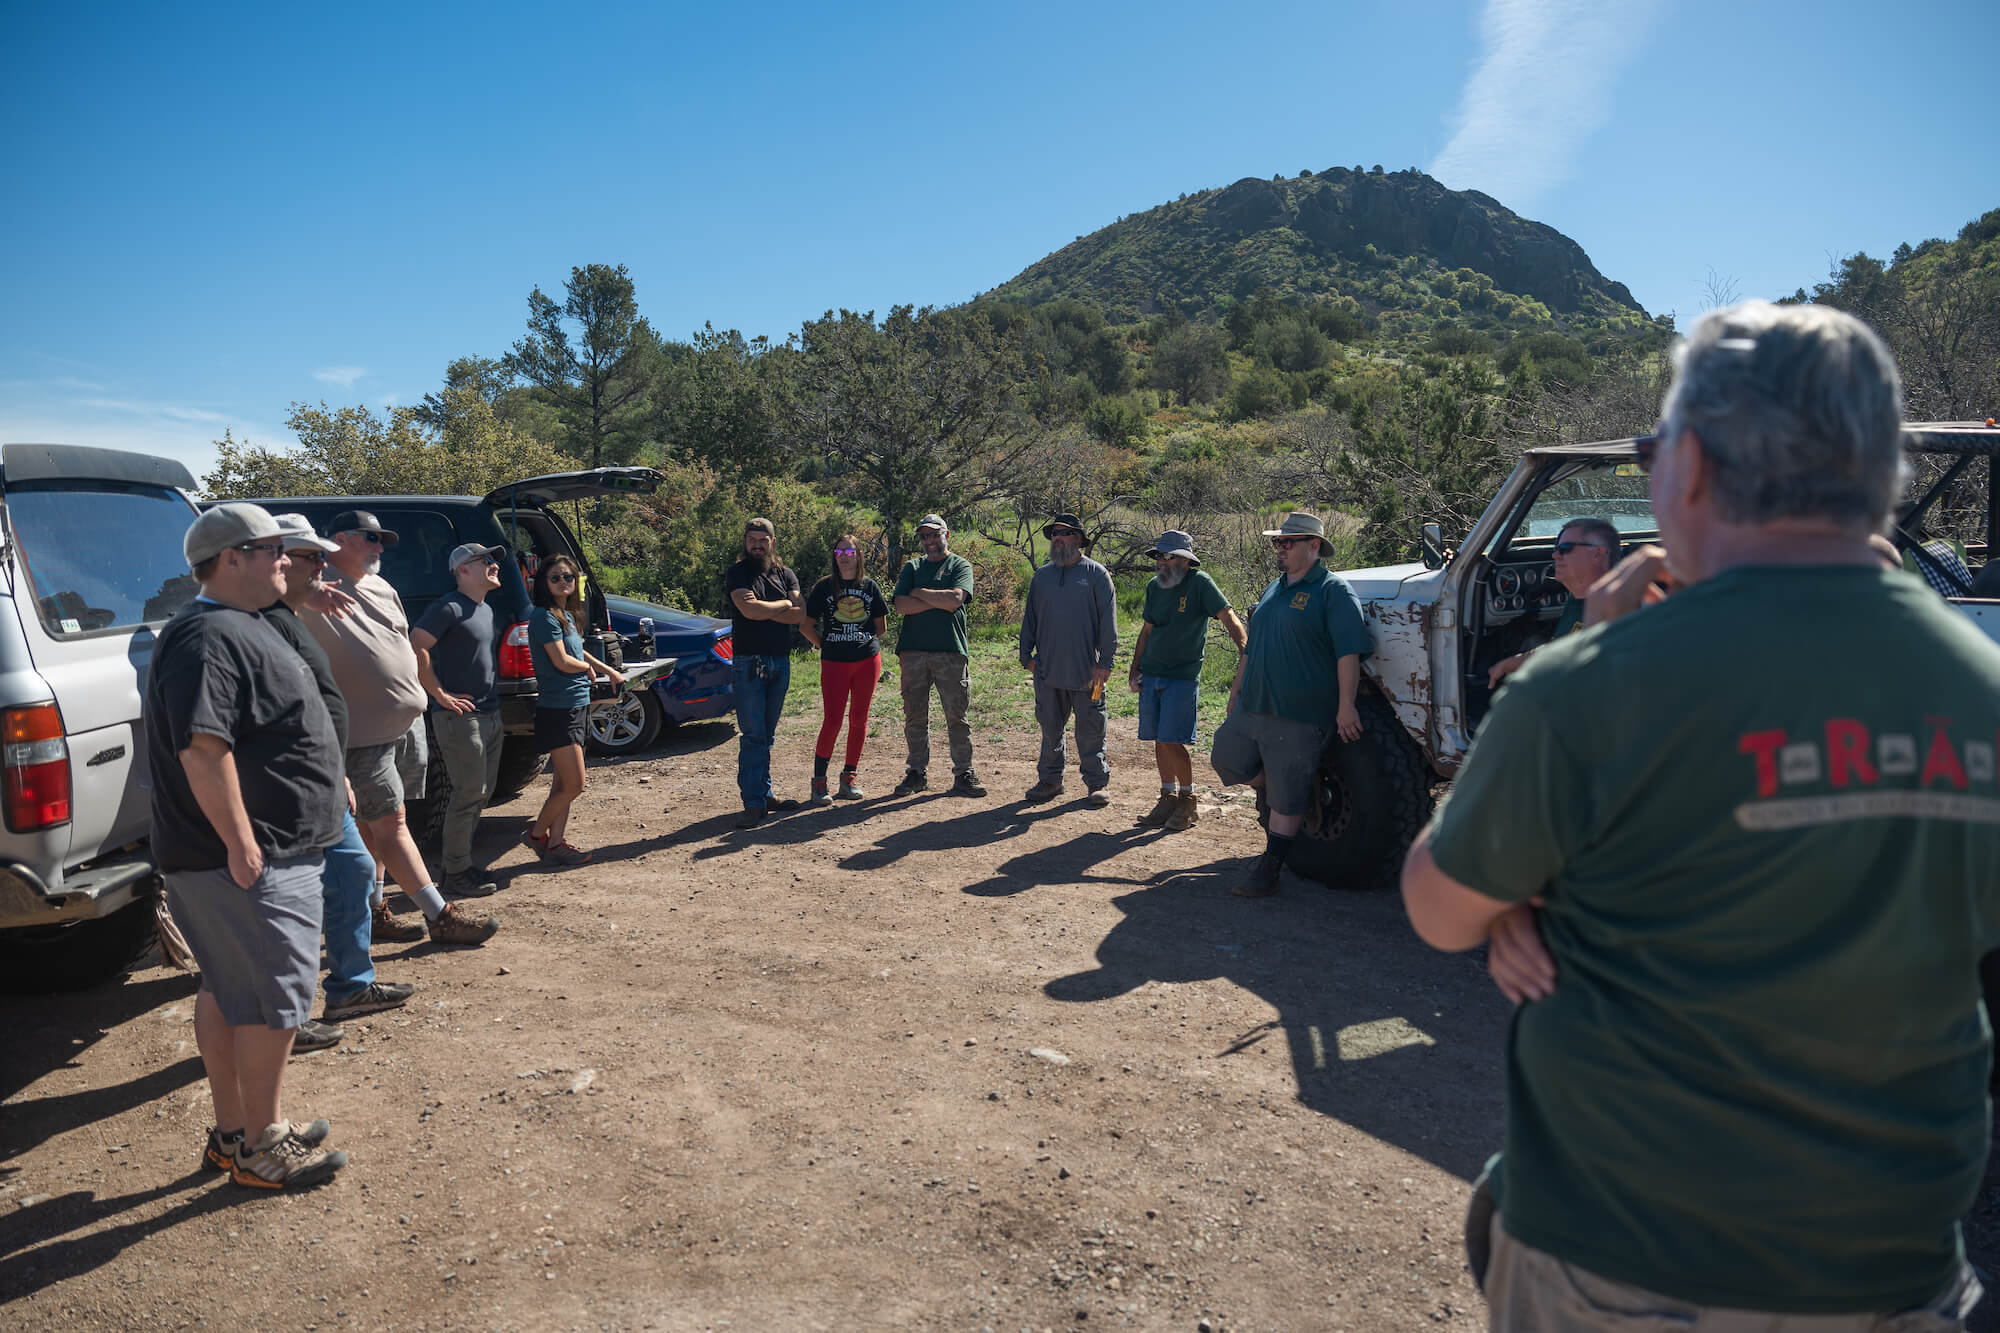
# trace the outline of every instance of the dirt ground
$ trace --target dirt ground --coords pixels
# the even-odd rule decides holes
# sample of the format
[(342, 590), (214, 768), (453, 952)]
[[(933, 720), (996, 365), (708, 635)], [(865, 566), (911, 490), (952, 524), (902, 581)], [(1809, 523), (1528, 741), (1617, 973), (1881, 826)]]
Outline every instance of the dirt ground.
[[(1114, 805), (1091, 811), (1075, 799), (1029, 810), (1032, 738), (980, 738), (988, 799), (878, 797), (734, 831), (734, 731), (724, 723), (689, 728), (646, 757), (596, 768), (571, 836), (598, 856), (587, 868), (545, 872), (514, 844), (542, 795), (539, 789), (488, 816), (481, 845), (498, 858), (502, 932), (482, 950), (378, 947), (380, 975), (420, 987), (408, 1009), (350, 1022), (341, 1047), (294, 1058), (286, 1091), (293, 1117), (329, 1116), (353, 1164), (326, 1188), (279, 1198), (239, 1190), (195, 1169), (210, 1111), (190, 1023), (194, 979), (150, 963), (123, 983), (68, 997), (0, 1000), (0, 1323), (19, 1328), (588, 1329), (1481, 1329), (1484, 1307), (1462, 1265), (1461, 1220), (1469, 1181), (1498, 1141), (1505, 1006), (1474, 958), (1437, 956), (1415, 941), (1393, 897), (1339, 893), (1288, 877), (1280, 898), (1246, 903), (1225, 892), (1262, 839), (1247, 803), (1209, 803), (1199, 828), (1178, 836), (1133, 827), (1158, 790), (1128, 719), (1113, 726)], [(781, 732), (775, 767), (781, 794), (804, 794), (810, 738)], [(899, 775), (900, 737), (882, 737), (863, 761), (868, 788), (885, 793)]]

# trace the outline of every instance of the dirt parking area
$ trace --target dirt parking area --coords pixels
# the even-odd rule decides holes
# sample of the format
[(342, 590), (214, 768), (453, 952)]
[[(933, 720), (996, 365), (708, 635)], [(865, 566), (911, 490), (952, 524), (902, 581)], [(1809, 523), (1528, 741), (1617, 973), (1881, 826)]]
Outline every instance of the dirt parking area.
[[(190, 1026), (193, 978), (152, 965), (115, 987), (0, 1005), (0, 1295), (9, 1327), (401, 1329), (1481, 1329), (1484, 1308), (1463, 1267), (1460, 1234), (1468, 1182), (1498, 1141), (1505, 1006), (1473, 958), (1436, 956), (1414, 940), (1393, 897), (1338, 893), (1288, 877), (1280, 898), (1246, 903), (1226, 891), (1262, 838), (1247, 804), (1209, 802), (1200, 827), (1180, 835), (1134, 828), (1158, 789), (1128, 721), (1114, 724), (1114, 805), (1020, 805), (1034, 774), (1031, 738), (981, 739), (986, 801), (929, 794), (809, 811), (736, 832), (732, 729), (692, 727), (654, 755), (596, 769), (571, 837), (598, 854), (588, 868), (546, 872), (513, 845), (540, 792), (494, 811), (481, 836), (502, 870), (501, 935), (478, 951), (378, 947), (380, 974), (420, 987), (408, 1009), (351, 1022), (340, 1048), (294, 1058), (286, 1099), (295, 1117), (329, 1116), (353, 1164), (326, 1188), (290, 1196), (250, 1195), (195, 1169), (210, 1109)], [(806, 741), (780, 735), (779, 789), (802, 794), (810, 772)], [(878, 739), (863, 766), (871, 791), (894, 784), (899, 745)]]

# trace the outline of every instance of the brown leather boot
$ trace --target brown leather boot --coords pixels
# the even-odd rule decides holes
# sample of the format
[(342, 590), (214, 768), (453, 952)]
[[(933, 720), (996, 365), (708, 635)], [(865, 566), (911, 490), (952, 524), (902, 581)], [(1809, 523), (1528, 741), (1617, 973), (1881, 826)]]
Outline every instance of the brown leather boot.
[(1195, 796), (1191, 793), (1182, 793), (1173, 798), (1175, 803), (1164, 824), (1165, 830), (1173, 832), (1185, 831), (1194, 827), (1199, 819)]

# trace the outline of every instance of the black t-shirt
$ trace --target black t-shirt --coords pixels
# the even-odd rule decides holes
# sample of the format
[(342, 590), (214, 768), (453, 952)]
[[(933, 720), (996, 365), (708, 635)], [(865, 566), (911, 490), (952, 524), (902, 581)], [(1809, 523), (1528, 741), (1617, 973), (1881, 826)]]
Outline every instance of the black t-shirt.
[[(479, 713), (495, 712), (499, 704), (495, 613), (487, 600), (475, 601), (456, 590), (435, 601), (413, 628), (424, 630), (436, 640), (429, 652), (434, 672), (444, 691), (469, 697)], [(434, 698), (429, 705), (431, 712), (446, 711)]]
[(806, 598), (805, 610), (822, 637), (822, 659), (839, 662), (859, 662), (880, 654), (880, 645), (873, 621), (888, 614), (889, 606), (873, 579), (863, 578), (857, 583), (828, 576), (817, 582)]
[(746, 561), (740, 560), (731, 565), (725, 576), (724, 589), (732, 622), (735, 654), (776, 656), (788, 654), (791, 646), (791, 625), (777, 621), (748, 619), (736, 608), (732, 594), (737, 589), (748, 590), (752, 598), (762, 601), (786, 601), (801, 588), (796, 574), (789, 568), (760, 571)]
[(333, 676), (330, 659), (323, 648), (312, 636), (293, 610), (281, 601), (265, 609), (262, 615), (300, 655), (311, 669), (334, 728), (338, 746), (344, 755), (349, 734), (349, 718), (346, 703)]
[(198, 599), (176, 616), (161, 633), (152, 656), (143, 718), (152, 783), (152, 847), (162, 871), (209, 870), (228, 866), (228, 850), (195, 799), (179, 756), (197, 734), (215, 735), (231, 745), (242, 799), (257, 844), (268, 861), (321, 852), (339, 840), (344, 809), (343, 755), (313, 670), (263, 616)]

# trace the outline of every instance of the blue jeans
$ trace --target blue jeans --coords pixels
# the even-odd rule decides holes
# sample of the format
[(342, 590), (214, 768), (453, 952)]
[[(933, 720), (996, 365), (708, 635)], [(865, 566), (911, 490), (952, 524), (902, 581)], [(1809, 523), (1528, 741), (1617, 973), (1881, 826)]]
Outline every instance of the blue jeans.
[(371, 931), (371, 902), (375, 884), (374, 860), (363, 842), (352, 812), (345, 814), (341, 841), (326, 851), (321, 877), (325, 947), (329, 968), (324, 987), (329, 1002), (336, 1004), (356, 995), (376, 979), (370, 955)]
[(770, 775), (770, 753), (775, 732), (789, 688), (791, 668), (789, 655), (738, 655), (733, 660), (733, 688), (739, 735), (738, 786), (744, 808), (767, 808), (773, 797)]

